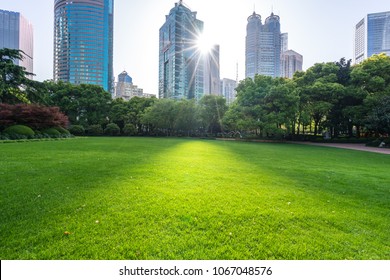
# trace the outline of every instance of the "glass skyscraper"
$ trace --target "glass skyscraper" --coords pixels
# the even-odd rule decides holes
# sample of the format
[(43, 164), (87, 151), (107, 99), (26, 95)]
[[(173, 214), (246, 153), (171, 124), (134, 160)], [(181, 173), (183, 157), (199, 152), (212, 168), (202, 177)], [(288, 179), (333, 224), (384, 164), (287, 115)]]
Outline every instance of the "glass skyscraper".
[(105, 90), (112, 91), (113, 77), (113, 10), (114, 0), (55, 0), (54, 11), (54, 58), (53, 73), (55, 81), (65, 81), (74, 84), (93, 84), (102, 86)]
[(15, 63), (25, 68), (28, 73), (33, 73), (33, 28), (31, 23), (23, 17), (20, 13), (11, 11), (0, 10), (0, 48), (4, 48), (22, 50), (24, 58), (22, 61), (16, 61)]
[(184, 99), (194, 99), (198, 100), (204, 95), (204, 62), (200, 52), (197, 47), (197, 41), (200, 35), (203, 31), (203, 22), (196, 18), (197, 13), (192, 11), (184, 5), (182, 1), (179, 1), (166, 17), (166, 21), (160, 29), (159, 34), (159, 98)]
[(355, 27), (354, 61), (356, 63), (360, 63), (365, 59), (375, 54), (384, 53), (390, 56), (390, 11), (386, 12), (369, 14), (358, 23)]
[(282, 45), (282, 37), (280, 25), (280, 18), (272, 13), (266, 20), (264, 24), (262, 24), (261, 15), (254, 13), (248, 18), (246, 42), (246, 69), (245, 76), (253, 79), (256, 74), (264, 75), (274, 77), (280, 77), (281, 73), (281, 61), (280, 61)]

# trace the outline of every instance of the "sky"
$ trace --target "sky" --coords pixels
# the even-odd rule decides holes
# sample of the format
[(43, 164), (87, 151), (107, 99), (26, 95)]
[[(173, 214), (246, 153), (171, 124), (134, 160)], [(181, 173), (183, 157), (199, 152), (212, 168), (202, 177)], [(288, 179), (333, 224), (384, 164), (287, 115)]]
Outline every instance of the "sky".
[[(228, 0), (184, 0), (185, 5), (197, 13), (197, 18), (204, 22), (204, 32), (210, 43), (220, 45), (220, 52), (221, 78), (236, 79), (237, 71), (239, 80), (245, 79), (245, 42), (247, 18), (255, 11), (262, 16), (263, 22), (273, 12), (281, 17), (281, 31), (289, 33), (289, 48), (303, 55), (305, 70), (318, 62), (334, 62), (343, 57), (348, 59), (352, 58), (354, 34), (354, 27), (366, 14), (379, 12), (390, 11), (390, 0)], [(145, 93), (158, 94), (158, 74), (159, 30), (165, 21), (165, 17), (179, 0), (114, 0), (114, 74), (116, 78), (125, 69), (133, 79), (133, 83), (144, 89)], [(19, 12), (33, 24), (34, 32), (34, 66), (35, 80), (42, 81), (53, 78), (53, 17), (54, 0), (0, 0), (0, 9)]]

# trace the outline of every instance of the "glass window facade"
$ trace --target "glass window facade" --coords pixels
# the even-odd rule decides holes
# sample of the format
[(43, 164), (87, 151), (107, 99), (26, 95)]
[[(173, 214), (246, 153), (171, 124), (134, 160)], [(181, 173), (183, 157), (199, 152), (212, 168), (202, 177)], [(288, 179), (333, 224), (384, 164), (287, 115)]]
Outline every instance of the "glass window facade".
[(196, 18), (196, 12), (193, 12), (189, 9), (180, 1), (175, 6), (166, 17), (166, 21), (160, 29), (159, 34), (159, 98), (184, 99), (200, 99), (204, 93), (204, 62), (199, 51), (196, 49), (197, 39), (203, 31), (203, 22)]
[(248, 19), (246, 42), (246, 76), (253, 79), (256, 74), (264, 75), (274, 77), (281, 77), (281, 62), (282, 36), (280, 26), (280, 18), (272, 13), (262, 25), (261, 16), (254, 12)]
[[(0, 10), (0, 48), (5, 48), (22, 50), (25, 53), (23, 61), (16, 61), (17, 64), (23, 67), (25, 67), (27, 72), (33, 73), (33, 29), (32, 24), (19, 13), (10, 11)], [(31, 79), (34, 76), (30, 76)]]
[(354, 63), (360, 63), (365, 59), (375, 54), (384, 53), (390, 56), (390, 11), (378, 13), (369, 14), (363, 19), (355, 26), (354, 58)]
[(105, 90), (112, 91), (113, 73), (113, 0), (75, 0), (71, 1), (63, 0), (55, 0), (54, 17), (54, 58), (53, 73), (55, 81), (64, 81), (76, 84), (93, 84), (102, 86)]

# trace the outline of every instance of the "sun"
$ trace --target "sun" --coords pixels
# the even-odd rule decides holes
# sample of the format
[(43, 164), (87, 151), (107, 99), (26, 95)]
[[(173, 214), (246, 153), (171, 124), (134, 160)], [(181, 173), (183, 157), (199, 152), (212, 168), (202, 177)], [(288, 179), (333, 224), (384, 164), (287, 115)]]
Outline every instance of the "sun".
[(203, 34), (201, 34), (197, 39), (196, 46), (200, 53), (205, 54), (211, 53), (210, 52), (212, 48), (212, 44), (207, 36)]

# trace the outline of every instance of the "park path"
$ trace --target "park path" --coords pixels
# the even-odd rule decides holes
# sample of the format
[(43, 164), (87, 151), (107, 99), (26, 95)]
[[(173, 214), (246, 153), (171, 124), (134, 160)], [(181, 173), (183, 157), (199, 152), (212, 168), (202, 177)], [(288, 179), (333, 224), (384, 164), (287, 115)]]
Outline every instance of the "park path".
[(365, 146), (365, 144), (353, 144), (333, 143), (323, 143), (303, 142), (290, 142), (288, 143), (302, 144), (318, 146), (330, 147), (348, 149), (363, 151), (370, 152), (385, 154), (389, 154), (390, 156), (390, 149), (385, 148), (369, 147)]

